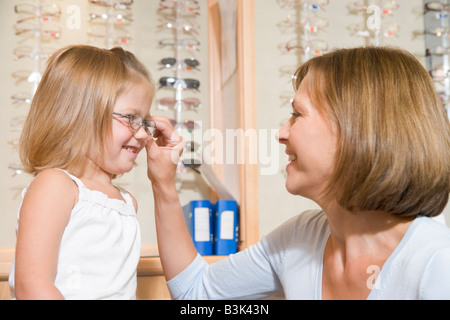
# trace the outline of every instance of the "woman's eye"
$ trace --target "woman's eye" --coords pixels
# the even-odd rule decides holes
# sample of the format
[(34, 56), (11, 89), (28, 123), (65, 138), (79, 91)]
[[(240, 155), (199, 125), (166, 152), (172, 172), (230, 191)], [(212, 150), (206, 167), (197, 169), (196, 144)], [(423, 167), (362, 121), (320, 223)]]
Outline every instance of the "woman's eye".
[(297, 118), (301, 116), (301, 114), (297, 112), (293, 112), (291, 113), (292, 117)]

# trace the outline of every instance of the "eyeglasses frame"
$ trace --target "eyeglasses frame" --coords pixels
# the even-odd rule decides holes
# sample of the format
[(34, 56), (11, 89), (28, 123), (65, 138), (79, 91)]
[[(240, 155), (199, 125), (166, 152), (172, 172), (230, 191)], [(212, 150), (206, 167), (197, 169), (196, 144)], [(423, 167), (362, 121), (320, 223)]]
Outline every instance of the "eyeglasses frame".
[[(141, 115), (137, 114), (127, 115), (121, 113), (113, 112), (113, 115), (116, 115), (122, 117), (127, 118), (130, 128), (131, 128), (137, 132), (140, 128), (144, 127), (145, 132), (150, 136), (154, 135), (153, 134), (156, 130), (156, 125), (155, 121), (151, 120), (144, 120)], [(137, 116), (142, 120), (138, 121), (138, 125), (139, 124), (138, 128), (135, 128), (132, 123), (132, 118)], [(150, 128), (152, 128), (152, 130), (150, 133)]]

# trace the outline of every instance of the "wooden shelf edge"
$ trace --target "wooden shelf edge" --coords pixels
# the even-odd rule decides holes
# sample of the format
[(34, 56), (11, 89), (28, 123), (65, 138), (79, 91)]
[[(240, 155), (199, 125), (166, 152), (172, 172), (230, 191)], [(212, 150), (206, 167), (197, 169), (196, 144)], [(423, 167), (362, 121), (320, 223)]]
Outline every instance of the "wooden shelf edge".
[[(159, 257), (141, 257), (138, 266), (137, 271), (138, 277), (160, 276), (164, 275), (160, 259)], [(227, 256), (203, 256), (204, 259), (210, 264), (214, 263), (221, 260)]]
[[(160, 276), (164, 275), (161, 263), (159, 256), (145, 256), (146, 253), (149, 254), (155, 253), (155, 246), (143, 246), (142, 255), (138, 264), (137, 273), (139, 277), (148, 276)], [(14, 256), (14, 248), (0, 248), (0, 282), (8, 281), (9, 274), (11, 266)], [(204, 259), (210, 264), (218, 261), (224, 258), (226, 256), (204, 256)]]

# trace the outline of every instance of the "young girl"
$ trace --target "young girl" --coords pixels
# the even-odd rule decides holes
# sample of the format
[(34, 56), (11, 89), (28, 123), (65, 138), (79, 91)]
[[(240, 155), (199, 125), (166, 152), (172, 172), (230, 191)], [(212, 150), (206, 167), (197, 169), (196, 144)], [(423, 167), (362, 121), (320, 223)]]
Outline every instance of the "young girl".
[(15, 261), (10, 272), (11, 297), (20, 299), (134, 299), (136, 291), (136, 270), (140, 255), (140, 229), (136, 218), (137, 204), (133, 196), (111, 184), (114, 178), (131, 170), (139, 153), (146, 145), (155, 129), (155, 122), (149, 119), (149, 112), (154, 93), (154, 86), (147, 70), (131, 53), (119, 48), (108, 50), (87, 46), (71, 46), (55, 53), (51, 58), (35, 96), (21, 136), (20, 155), (26, 171), (36, 177), (24, 194), (23, 202), (20, 208)]

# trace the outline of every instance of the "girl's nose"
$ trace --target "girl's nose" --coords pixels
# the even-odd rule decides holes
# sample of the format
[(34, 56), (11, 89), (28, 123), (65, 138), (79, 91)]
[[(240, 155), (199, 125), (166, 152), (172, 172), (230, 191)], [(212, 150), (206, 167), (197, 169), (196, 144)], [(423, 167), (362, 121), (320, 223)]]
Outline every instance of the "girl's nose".
[(146, 139), (150, 137), (146, 131), (144, 127), (145, 126), (142, 126), (135, 132), (134, 137), (137, 139)]

